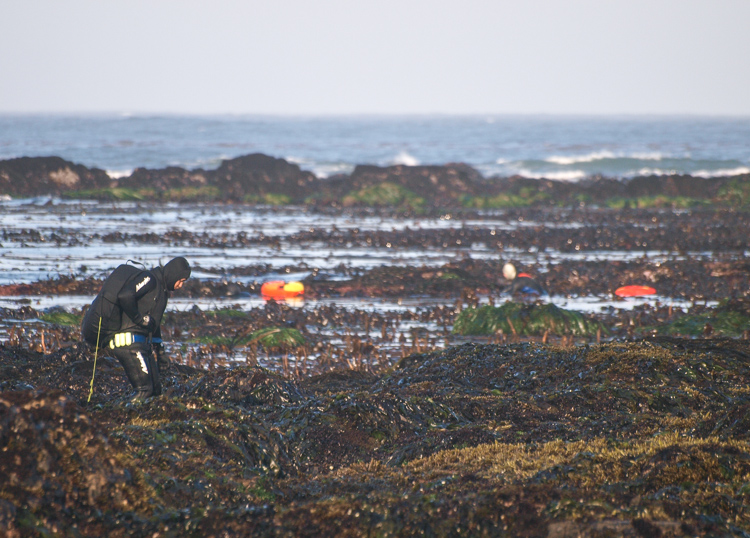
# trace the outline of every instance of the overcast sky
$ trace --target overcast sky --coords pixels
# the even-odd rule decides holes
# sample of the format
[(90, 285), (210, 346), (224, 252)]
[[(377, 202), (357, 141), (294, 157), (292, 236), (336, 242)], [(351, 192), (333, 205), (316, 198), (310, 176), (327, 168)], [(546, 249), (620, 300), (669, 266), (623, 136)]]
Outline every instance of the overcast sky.
[(208, 0), (2, 0), (0, 8), (0, 112), (235, 113), (274, 114), (464, 114), (468, 113), (643, 114), (695, 114), (750, 115), (750, 0), (268, 0), (250, 1)]

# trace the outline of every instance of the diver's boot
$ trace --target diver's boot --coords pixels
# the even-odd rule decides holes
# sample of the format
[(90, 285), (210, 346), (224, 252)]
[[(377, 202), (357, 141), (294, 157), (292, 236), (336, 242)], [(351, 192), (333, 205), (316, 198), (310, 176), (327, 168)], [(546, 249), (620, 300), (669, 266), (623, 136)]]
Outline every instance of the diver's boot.
[(141, 403), (146, 401), (152, 396), (152, 392), (150, 387), (146, 388), (137, 389), (134, 393), (130, 395), (128, 399), (128, 403)]
[(121, 363), (131, 384), (135, 390), (135, 393), (127, 397), (128, 403), (143, 402), (154, 395), (154, 388), (149, 370), (146, 354), (142, 350), (130, 347), (126, 348), (115, 348), (114, 353), (119, 362)]

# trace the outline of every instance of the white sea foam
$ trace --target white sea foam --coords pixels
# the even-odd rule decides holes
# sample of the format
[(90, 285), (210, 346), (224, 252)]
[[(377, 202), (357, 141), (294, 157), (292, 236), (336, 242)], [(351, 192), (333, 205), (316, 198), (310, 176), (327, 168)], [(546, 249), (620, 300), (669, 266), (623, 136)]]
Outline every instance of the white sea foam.
[(650, 160), (659, 161), (664, 159), (664, 155), (659, 152), (652, 152), (648, 153), (636, 153), (629, 156), (630, 158), (642, 160)]
[(728, 177), (742, 174), (746, 174), (750, 173), (750, 168), (746, 167), (738, 167), (730, 169), (704, 170), (700, 170), (692, 172), (691, 173), (692, 176), (707, 178), (712, 177)]
[[(214, 170), (218, 168), (223, 161), (232, 159), (237, 156), (230, 155), (223, 153), (217, 156), (195, 159), (183, 166), (188, 169), (192, 169), (201, 168), (207, 170)], [(179, 164), (174, 166), (180, 166)]]
[(132, 169), (128, 170), (106, 170), (107, 175), (112, 179), (120, 179), (132, 175), (133, 171)]
[(549, 171), (551, 172), (536, 172), (526, 169), (519, 169), (517, 174), (527, 178), (536, 179), (546, 179), (562, 181), (576, 182), (580, 180), (585, 179), (588, 175), (585, 171), (581, 170)]
[(507, 164), (509, 161), (506, 159), (502, 158), (498, 158), (495, 162), (495, 163), (500, 165)]
[(587, 163), (609, 159), (618, 159), (622, 158), (627, 159), (647, 160), (660, 161), (665, 157), (659, 152), (625, 154), (618, 154), (608, 151), (601, 151), (588, 154), (575, 156), (552, 156), (545, 159), (546, 163), (547, 162), (563, 165), (569, 165), (581, 163)]
[(608, 151), (602, 151), (585, 155), (573, 156), (552, 156), (545, 159), (546, 162), (563, 165), (569, 165), (579, 163), (591, 162), (604, 159), (616, 158), (615, 154)]
[(319, 161), (307, 158), (294, 156), (288, 156), (284, 159), (291, 163), (296, 164), (303, 170), (311, 172), (318, 178), (324, 179), (337, 174), (350, 174), (354, 169), (354, 165), (344, 162), (333, 162)]
[(324, 179), (337, 174), (351, 174), (354, 169), (353, 165), (346, 163), (317, 163), (308, 169), (318, 178)]
[(665, 169), (645, 167), (635, 171), (623, 174), (624, 177), (647, 176), (654, 175), (658, 176), (663, 175), (673, 175), (679, 172), (673, 169), (667, 170)]
[(391, 160), (391, 164), (396, 165), (416, 166), (420, 164), (420, 161), (405, 151), (402, 151)]

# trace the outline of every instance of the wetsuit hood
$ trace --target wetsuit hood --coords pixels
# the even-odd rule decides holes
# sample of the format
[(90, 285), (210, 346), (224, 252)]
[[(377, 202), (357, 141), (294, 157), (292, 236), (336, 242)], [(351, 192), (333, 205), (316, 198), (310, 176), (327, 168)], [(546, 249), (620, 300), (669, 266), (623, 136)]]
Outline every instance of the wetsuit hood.
[(173, 291), (176, 283), (180, 280), (189, 278), (191, 273), (191, 269), (187, 260), (183, 257), (177, 257), (168, 262), (163, 269), (164, 282), (168, 291)]

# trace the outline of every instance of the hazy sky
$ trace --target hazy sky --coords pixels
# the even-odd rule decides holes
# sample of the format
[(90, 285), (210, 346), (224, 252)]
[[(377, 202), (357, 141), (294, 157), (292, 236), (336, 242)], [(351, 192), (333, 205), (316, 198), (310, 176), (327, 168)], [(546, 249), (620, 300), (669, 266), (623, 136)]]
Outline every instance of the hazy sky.
[(750, 115), (750, 0), (274, 0), (244, 1), (214, 0), (2, 0), (0, 10), (0, 112), (256, 113), (261, 114), (435, 113), (692, 114)]

